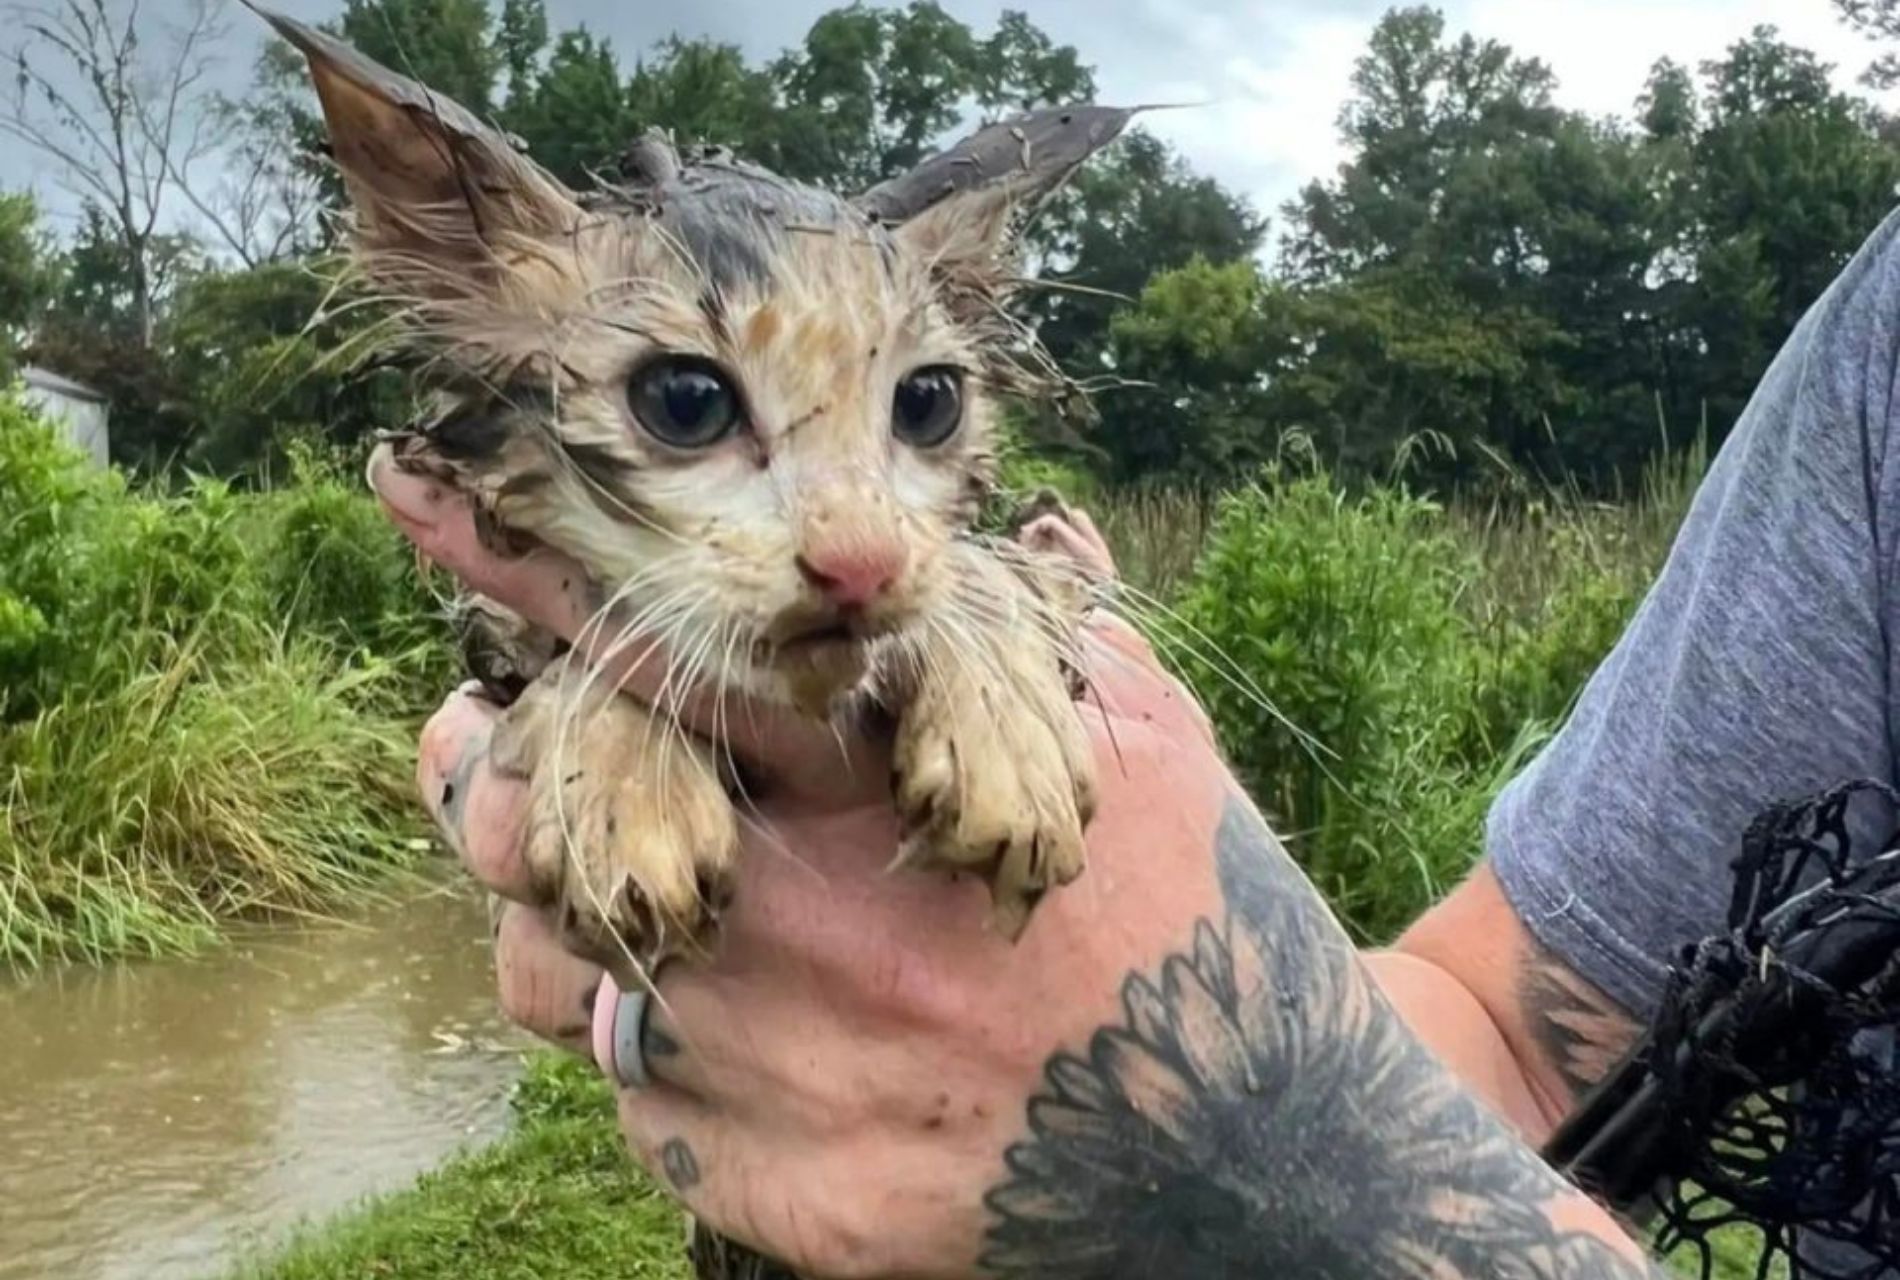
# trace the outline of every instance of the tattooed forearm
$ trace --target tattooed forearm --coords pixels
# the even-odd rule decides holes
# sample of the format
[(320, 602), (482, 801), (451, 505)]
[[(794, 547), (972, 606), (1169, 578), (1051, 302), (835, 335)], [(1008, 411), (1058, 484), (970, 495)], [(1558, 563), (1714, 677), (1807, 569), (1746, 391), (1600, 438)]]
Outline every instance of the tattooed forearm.
[(1573, 1100), (1597, 1085), (1630, 1049), (1638, 1030), (1632, 1017), (1552, 954), (1539, 947), (1519, 978), (1518, 997), (1524, 1020), (1546, 1060), (1565, 1084)]
[(1252, 810), (1236, 801), (1224, 816), (1218, 850), (1226, 919), (1201, 921), (1183, 949), (1151, 975), (1131, 974), (1123, 989), (1123, 1018), (1097, 1032), (1084, 1053), (1058, 1055), (1047, 1064), (1045, 1089), (1029, 1104), (1029, 1135), (1007, 1152), (1007, 1176), (986, 1198), (993, 1216), (982, 1260), (986, 1273), (1011, 1280), (1147, 1280), (1156, 1276), (1259, 1280), (1279, 1274), (1347, 1279), (1506, 1277), (1522, 1280), (1645, 1280), (1656, 1273), (1607, 1237), (1560, 1227), (1583, 1203), (1419, 1045), (1369, 981), (1343, 932)]

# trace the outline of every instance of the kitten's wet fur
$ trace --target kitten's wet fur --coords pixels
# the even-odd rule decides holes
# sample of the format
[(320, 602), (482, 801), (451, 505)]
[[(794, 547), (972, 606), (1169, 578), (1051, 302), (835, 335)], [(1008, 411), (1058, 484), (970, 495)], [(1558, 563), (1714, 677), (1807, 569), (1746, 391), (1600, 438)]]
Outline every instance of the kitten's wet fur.
[[(904, 864), (977, 873), (991, 884), (994, 927), (1014, 940), (1046, 891), (1079, 875), (1094, 793), (1092, 752), (1075, 703), (1077, 630), (1096, 590), (1072, 565), (970, 532), (994, 465), (987, 395), (1036, 388), (1034, 342), (1006, 312), (1019, 217), (1124, 126), (1131, 112), (1088, 106), (1041, 111), (990, 127), (854, 200), (788, 180), (715, 150), (682, 154), (658, 133), (631, 142), (617, 183), (584, 196), (569, 191), (467, 111), (306, 25), (265, 15), (308, 59), (352, 206), (355, 273), (396, 317), (388, 339), (417, 357), (435, 409), (394, 441), (398, 465), (438, 477), (470, 495), (484, 541), (505, 555), (548, 543), (582, 564), (597, 611), (577, 645), (632, 657), (662, 646), (673, 696), (697, 685), (780, 701), (822, 718), (873, 707), (890, 725)], [(667, 698), (651, 710), (591, 679), (564, 644), (491, 601), (468, 599), (460, 614), (472, 668), (509, 706), (495, 734), (492, 764), (529, 780), (528, 863), (575, 949), (597, 956), (627, 987), (667, 954), (711, 945), (740, 841), (726, 755), (680, 731)], [(703, 1276), (786, 1276), (776, 1265), (702, 1232), (693, 1251)], [(735, 405), (730, 431), (683, 445), (673, 397), (688, 405)]]
[[(399, 465), (439, 477), (471, 495), (484, 539), (504, 555), (547, 543), (581, 562), (601, 607), (581, 644), (630, 656), (661, 645), (677, 692), (696, 684), (778, 701), (823, 718), (869, 702), (891, 719), (903, 862), (981, 874), (991, 884), (996, 928), (1014, 939), (1045, 891), (1079, 875), (1094, 791), (1092, 752), (1071, 697), (1077, 627), (1095, 592), (1070, 564), (974, 536), (969, 527), (993, 473), (989, 394), (1034, 388), (1033, 342), (1006, 310), (1020, 216), (1124, 126), (1130, 112), (1087, 106), (1041, 111), (989, 128), (855, 199), (790, 181), (717, 150), (682, 153), (657, 133), (632, 141), (617, 181), (585, 196), (570, 191), (468, 112), (307, 26), (269, 19), (307, 57), (355, 214), (350, 238), (357, 275), (396, 317), (389, 338), (417, 356), (434, 411), (394, 440)], [(684, 735), (668, 714), (613, 695), (554, 642), (492, 602), (470, 601), (464, 621), (484, 679), (513, 700), (496, 739), (496, 764), (531, 779), (530, 867), (561, 908), (569, 939), (633, 980), (659, 956), (707, 943), (729, 886), (739, 831), (718, 750)], [(725, 421), (703, 441), (682, 433)]]

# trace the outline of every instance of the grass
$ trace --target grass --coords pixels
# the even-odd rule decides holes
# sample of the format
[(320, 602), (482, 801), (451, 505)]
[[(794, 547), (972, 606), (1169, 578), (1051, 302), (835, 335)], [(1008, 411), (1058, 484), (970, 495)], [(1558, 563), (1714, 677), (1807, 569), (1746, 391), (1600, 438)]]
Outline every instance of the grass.
[(413, 1280), (593, 1280), (690, 1280), (682, 1246), (685, 1228), (677, 1209), (635, 1169), (619, 1141), (607, 1086), (575, 1061), (544, 1053), (531, 1059), (514, 1101), (519, 1124), (510, 1136), (488, 1148), (457, 1157), (401, 1193), (374, 1201), (335, 1223), (310, 1228), (278, 1252), (240, 1264), (228, 1280), (350, 1280), (382, 1276)]
[(161, 665), (89, 699), (65, 699), (0, 733), (0, 947), (0, 959), (17, 971), (54, 957), (86, 960), (186, 952), (214, 943), (228, 921), (315, 913), (345, 902), (355, 906), (426, 849), (408, 782), (413, 730), (377, 709), (396, 696), (388, 669), (371, 662), (339, 667), (325, 647), (275, 634), (257, 640), (258, 650), (243, 662), (217, 661), (186, 641)]
[(399, 540), (357, 484), (306, 454), (300, 474), (283, 490), (250, 493), (199, 480), (175, 492), (134, 489), (117, 473), (94, 469), (0, 391), (0, 965), (19, 972), (53, 961), (178, 954), (216, 943), (229, 922), (349, 909), (417, 858), (423, 841), (408, 777), (418, 716), (449, 680), (445, 645), (433, 638), (432, 604)]

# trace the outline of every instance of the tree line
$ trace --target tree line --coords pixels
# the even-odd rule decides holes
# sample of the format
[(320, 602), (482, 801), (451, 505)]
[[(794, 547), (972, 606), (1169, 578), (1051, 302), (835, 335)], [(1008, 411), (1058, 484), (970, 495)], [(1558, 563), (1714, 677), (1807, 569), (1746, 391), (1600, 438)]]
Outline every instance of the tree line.
[[(1028, 298), (1042, 343), (1080, 383), (1100, 387), (1079, 425), (1029, 407), (1011, 419), (1038, 446), (1113, 483), (1226, 484), (1243, 477), (1299, 436), (1342, 469), (1379, 469), (1410, 449), (1435, 480), (1468, 481), (1503, 461), (1605, 487), (1673, 438), (1723, 435), (1799, 317), (1896, 201), (1900, 126), (1866, 97), (1838, 88), (1826, 64), (1765, 26), (1701, 67), (1659, 59), (1627, 116), (1597, 119), (1564, 107), (1551, 68), (1417, 6), (1393, 9), (1375, 26), (1337, 120), (1347, 159), (1268, 217), (1140, 128), (1077, 178), (1034, 231)], [(270, 468), (299, 436), (349, 446), (407, 412), (403, 378), (358, 356), (367, 316), (332, 293), (321, 265), (333, 248), (340, 197), (299, 60), (282, 44), (267, 45), (244, 94), (211, 91), (222, 0), (188, 0), (168, 30), (136, 32), (119, 0), (34, 0), (14, 28), (12, 92), (0, 95), (0, 130), (37, 151), (80, 209), (66, 235), (50, 235), (30, 193), (0, 194), (0, 365), (33, 360), (110, 393), (121, 462), (242, 474)], [(854, 191), (903, 170), (971, 121), (1094, 96), (1094, 68), (1016, 11), (979, 30), (926, 0), (891, 9), (854, 3), (823, 14), (798, 45), (759, 61), (732, 45), (674, 37), (627, 58), (585, 27), (554, 31), (539, 0), (347, 0), (332, 28), (371, 56), (426, 81), (518, 137), (543, 165), (577, 188), (611, 176), (623, 148), (649, 125), (733, 150), (791, 176)], [(1876, 40), (1900, 45), (1900, 0), (1833, 0), (1842, 17)], [(1893, 84), (1900, 61), (1877, 45), (1868, 84)]]

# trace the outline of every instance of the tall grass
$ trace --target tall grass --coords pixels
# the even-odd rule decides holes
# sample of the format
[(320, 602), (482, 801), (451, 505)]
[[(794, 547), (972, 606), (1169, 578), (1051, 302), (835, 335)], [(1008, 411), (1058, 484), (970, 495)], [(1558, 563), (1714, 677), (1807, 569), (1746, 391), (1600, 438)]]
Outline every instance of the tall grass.
[(1282, 462), (1226, 496), (1150, 493), (1101, 501), (1097, 517), (1131, 583), (1162, 606), (1141, 609), (1161, 646), (1207, 704), (1233, 765), (1336, 909), (1367, 940), (1389, 938), (1460, 877), (1478, 854), (1483, 816), (1496, 792), (1558, 723), (1622, 629), (1658, 569), (1707, 463), (1702, 450), (1691, 449), (1655, 462), (1622, 503), (1589, 502), (1572, 484), (1535, 485), (1518, 475), (1484, 493), (1439, 502), (1407, 491), (1401, 478), (1358, 487), (1342, 484), (1315, 463)]
[(444, 645), (431, 642), (432, 604), (400, 542), (359, 490), (311, 455), (285, 490), (250, 494), (201, 480), (174, 494), (134, 492), (117, 474), (92, 469), (16, 403), (0, 395), (0, 964), (23, 970), (47, 961), (180, 952), (206, 944), (232, 919), (327, 911), (348, 904), (418, 855), (407, 763), (416, 718), (448, 677)]

